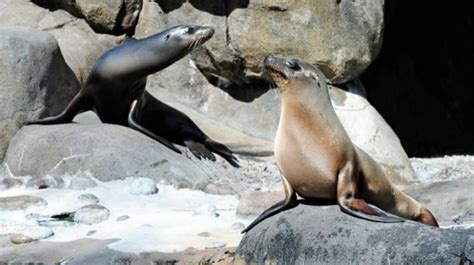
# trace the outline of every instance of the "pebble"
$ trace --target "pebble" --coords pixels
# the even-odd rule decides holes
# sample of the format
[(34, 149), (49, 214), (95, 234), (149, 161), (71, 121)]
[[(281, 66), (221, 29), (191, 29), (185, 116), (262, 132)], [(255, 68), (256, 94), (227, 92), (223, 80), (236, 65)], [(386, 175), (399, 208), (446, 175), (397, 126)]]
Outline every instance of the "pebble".
[(22, 185), (23, 183), (21, 180), (14, 178), (9, 177), (4, 179), (0, 182), (0, 190), (5, 190), (9, 189), (13, 187), (17, 187)]
[(222, 248), (226, 246), (227, 244), (223, 242), (212, 242), (205, 247), (207, 249), (211, 249)]
[(63, 188), (65, 183), (64, 184), (64, 180), (61, 177), (57, 176), (51, 176), (47, 175), (49, 176), (45, 176), (38, 178), (33, 178), (29, 180), (26, 184), (27, 189), (37, 189), (56, 188)]
[(207, 232), (202, 232), (198, 234), (197, 235), (197, 236), (204, 237), (210, 237), (213, 235), (211, 233)]
[(20, 244), (27, 243), (38, 240), (43, 239), (50, 237), (54, 235), (54, 233), (52, 229), (46, 227), (36, 226), (27, 225), (25, 226), (20, 226), (18, 227), (18, 231), (15, 233), (10, 237), (10, 241), (15, 244)]
[(128, 215), (123, 215), (119, 217), (115, 220), (118, 222), (126, 220), (130, 218)]
[(21, 196), (1, 197), (0, 198), (0, 209), (3, 210), (16, 210), (25, 209), (32, 206), (46, 206), (47, 202), (42, 198), (28, 195), (19, 195)]
[(87, 176), (74, 176), (76, 177), (72, 178), (70, 183), (69, 186), (70, 189), (83, 190), (88, 188), (92, 188), (97, 186), (97, 183), (89, 177)]
[(156, 187), (156, 183), (152, 179), (146, 178), (136, 178), (132, 183), (129, 189), (129, 193), (135, 195), (148, 195), (155, 194), (158, 192), (158, 188)]
[(218, 217), (220, 215), (216, 212), (216, 208), (215, 205), (207, 204), (205, 204), (201, 206), (194, 211), (193, 216), (201, 215), (202, 216)]
[(100, 200), (99, 199), (98, 197), (93, 194), (89, 193), (85, 193), (78, 196), (77, 199), (82, 202), (88, 204), (98, 204)]
[(90, 224), (94, 224), (99, 223), (108, 219), (110, 214), (110, 211), (106, 208), (100, 205), (97, 205), (91, 204), (82, 207), (77, 211), (75, 212), (74, 217), (74, 221), (80, 223)]
[(90, 230), (92, 231), (88, 231), (86, 235), (89, 236), (90, 236), (96, 233), (98, 231), (96, 230)]
[(232, 224), (231, 229), (236, 230), (243, 230), (245, 227), (246, 226), (242, 223), (239, 222), (237, 223)]

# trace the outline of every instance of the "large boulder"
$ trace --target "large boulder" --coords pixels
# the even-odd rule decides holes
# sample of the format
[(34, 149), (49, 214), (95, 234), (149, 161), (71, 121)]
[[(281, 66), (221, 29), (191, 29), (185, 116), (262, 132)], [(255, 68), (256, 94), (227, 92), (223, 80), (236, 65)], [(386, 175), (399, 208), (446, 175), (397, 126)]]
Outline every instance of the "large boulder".
[(52, 34), (56, 39), (67, 63), (74, 72), (81, 83), (85, 81), (89, 72), (97, 60), (104, 52), (118, 44), (122, 38), (103, 34), (96, 34), (83, 19), (79, 19), (62, 10), (51, 12), (32, 3), (26, 0), (2, 0), (0, 3), (0, 9), (6, 11), (0, 18), (0, 26), (25, 26), (35, 28)]
[(52, 35), (31, 28), (19, 27), (0, 27), (0, 63), (4, 70), (0, 72), (0, 106), (0, 135), (0, 161), (4, 157), (9, 141), (24, 122), (46, 116), (50, 116), (61, 112), (79, 89), (79, 84), (74, 74), (65, 62), (57, 43)]
[(78, 18), (84, 18), (87, 22), (96, 32), (105, 33), (122, 34), (120, 33), (133, 31), (137, 21), (142, 5), (142, 0), (116, 0), (102, 1), (80, 0), (66, 0), (62, 1), (50, 0), (32, 0), (40, 6), (46, 7), (52, 10), (62, 9), (67, 11)]
[(371, 264), (469, 264), (474, 260), (474, 228), (457, 228), (443, 229), (431, 227), (410, 221), (400, 224), (375, 223), (353, 217), (341, 212), (338, 206), (321, 206), (301, 204), (294, 208), (283, 212), (263, 221), (247, 233), (241, 241), (236, 254), (239, 259), (247, 263), (266, 264), (348, 264), (352, 263)]

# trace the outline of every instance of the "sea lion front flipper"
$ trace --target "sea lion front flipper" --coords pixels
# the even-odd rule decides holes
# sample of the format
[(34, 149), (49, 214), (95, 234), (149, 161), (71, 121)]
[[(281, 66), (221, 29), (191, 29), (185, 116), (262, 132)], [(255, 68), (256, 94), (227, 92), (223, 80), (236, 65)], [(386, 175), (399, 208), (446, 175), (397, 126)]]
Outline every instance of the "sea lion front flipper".
[(265, 219), (274, 215), (281, 211), (295, 207), (298, 203), (297, 200), (296, 193), (289, 183), (283, 175), (281, 175), (282, 181), (284, 185), (285, 193), (285, 199), (275, 204), (268, 209), (266, 210), (242, 231), (241, 233), (245, 233), (252, 229), (257, 224)]
[(232, 151), (226, 146), (209, 138), (207, 138), (205, 142), (207, 147), (213, 152), (216, 153), (222, 157), (234, 167), (239, 168), (240, 166), (238, 162), (238, 159), (234, 156)]
[(390, 214), (372, 205), (367, 204), (364, 200), (356, 198), (355, 197), (357, 193), (358, 185), (358, 173), (354, 171), (353, 164), (348, 161), (338, 174), (337, 185), (337, 200), (342, 211), (356, 217), (372, 221), (388, 223), (393, 223), (404, 222), (404, 219)]
[(208, 150), (206, 146), (204, 144), (190, 140), (185, 140), (184, 143), (189, 149), (195, 157), (199, 159), (204, 158), (212, 161), (216, 161), (216, 159), (215, 157), (210, 150)]
[(132, 128), (143, 133), (148, 136), (152, 138), (171, 149), (172, 150), (180, 154), (182, 153), (181, 151), (170, 142), (167, 140), (159, 136), (147, 129), (142, 126), (135, 121), (133, 117), (133, 114), (135, 110), (136, 106), (138, 100), (134, 100), (132, 103), (129, 113), (128, 118), (128, 125)]
[(70, 123), (78, 113), (91, 109), (87, 102), (88, 102), (87, 98), (82, 93), (78, 93), (71, 101), (63, 112), (57, 115), (52, 117), (48, 117), (34, 121), (30, 121), (25, 123), (25, 125), (29, 125), (38, 124), (44, 125), (59, 124)]

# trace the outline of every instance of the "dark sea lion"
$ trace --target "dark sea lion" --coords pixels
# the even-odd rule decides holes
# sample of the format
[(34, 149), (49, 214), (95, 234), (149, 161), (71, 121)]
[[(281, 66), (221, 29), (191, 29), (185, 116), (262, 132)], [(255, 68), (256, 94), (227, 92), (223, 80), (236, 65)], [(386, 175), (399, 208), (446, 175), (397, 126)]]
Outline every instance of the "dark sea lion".
[[(127, 39), (120, 45), (106, 52), (99, 58), (82, 87), (63, 112), (56, 116), (29, 122), (26, 124), (58, 124), (71, 122), (78, 113), (92, 109), (104, 123), (117, 124), (133, 128), (153, 138), (176, 152), (181, 153), (172, 143), (157, 131), (153, 131), (138, 123), (133, 121), (133, 115), (129, 115), (132, 108), (132, 103), (143, 98), (145, 89), (147, 76), (164, 69), (185, 56), (196, 47), (210, 39), (214, 33), (214, 29), (210, 27), (194, 26), (180, 26), (173, 27), (159, 33), (143, 39), (136, 40), (132, 38)], [(232, 160), (236, 164), (230, 150), (221, 144), (211, 145), (202, 142), (209, 150), (224, 154), (227, 160)], [(190, 131), (192, 130), (187, 121), (189, 118), (184, 115), (173, 124), (169, 123), (159, 124), (163, 127), (170, 126), (174, 128), (179, 128), (179, 122), (184, 120), (184, 125)], [(213, 155), (199, 156), (202, 152), (202, 146), (194, 144), (186, 145), (199, 157), (213, 157)], [(191, 134), (203, 134), (196, 126)], [(173, 109), (163, 107), (162, 110), (175, 113)], [(192, 150), (197, 147), (200, 151)]]
[[(262, 214), (242, 232), (247, 232), (260, 221), (285, 209), (295, 206), (297, 198), (296, 194), (306, 199), (319, 199), (336, 200), (342, 211), (357, 217), (378, 222), (403, 222), (404, 218), (418, 221), (433, 226), (438, 226), (437, 221), (428, 209), (412, 198), (402, 192), (392, 185), (379, 165), (366, 153), (352, 143), (336, 114), (330, 100), (325, 77), (319, 69), (300, 59), (271, 56), (267, 56), (263, 62), (267, 73), (278, 87), (281, 97), (282, 103), (280, 120), (275, 141), (275, 153), (276, 161), (280, 170), (286, 196), (284, 200), (276, 204)], [(368, 205), (366, 201), (376, 206)], [(389, 215), (385, 211), (394, 215)]]

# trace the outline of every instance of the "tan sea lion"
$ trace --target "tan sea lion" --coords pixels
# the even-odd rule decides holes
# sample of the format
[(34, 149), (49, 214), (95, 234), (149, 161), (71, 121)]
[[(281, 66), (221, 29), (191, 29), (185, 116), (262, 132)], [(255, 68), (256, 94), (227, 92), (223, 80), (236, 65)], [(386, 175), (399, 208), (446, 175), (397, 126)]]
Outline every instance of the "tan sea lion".
[[(352, 143), (336, 114), (330, 100), (325, 77), (321, 71), (309, 63), (299, 59), (273, 56), (267, 56), (264, 61), (265, 70), (279, 89), (282, 102), (280, 121), (275, 141), (275, 153), (276, 161), (280, 170), (286, 196), (284, 200), (274, 205), (263, 213), (242, 232), (246, 232), (262, 220), (283, 210), (294, 206), (297, 202), (297, 195), (309, 199), (336, 199), (342, 211), (357, 217), (378, 222), (403, 222), (405, 218), (438, 227), (437, 221), (430, 211), (415, 200), (402, 192), (390, 183), (380, 166), (366, 153)], [(376, 206), (369, 205), (366, 201)]]

